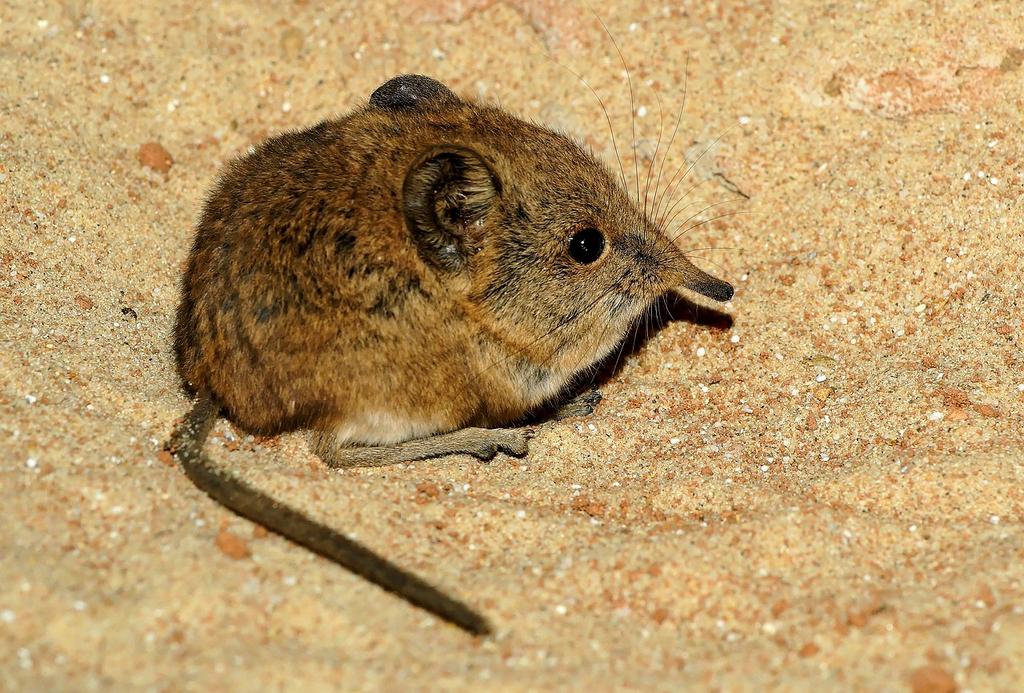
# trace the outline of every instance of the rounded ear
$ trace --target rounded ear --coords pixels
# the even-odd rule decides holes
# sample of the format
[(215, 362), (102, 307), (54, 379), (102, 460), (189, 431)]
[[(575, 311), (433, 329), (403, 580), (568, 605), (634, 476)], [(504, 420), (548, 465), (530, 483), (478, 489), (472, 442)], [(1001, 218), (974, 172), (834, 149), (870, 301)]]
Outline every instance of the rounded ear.
[(429, 77), (416, 74), (408, 74), (394, 77), (380, 86), (372, 93), (369, 102), (372, 107), (395, 111), (409, 111), (428, 105), (434, 105), (459, 102), (458, 97), (442, 83)]
[(478, 155), (471, 150), (459, 147), (443, 147), (429, 150), (407, 174), (403, 188), (403, 210), (418, 251), (425, 261), (443, 270), (452, 272), (461, 270), (475, 251), (471, 237), (471, 228), (483, 220), (501, 193), (500, 181)]

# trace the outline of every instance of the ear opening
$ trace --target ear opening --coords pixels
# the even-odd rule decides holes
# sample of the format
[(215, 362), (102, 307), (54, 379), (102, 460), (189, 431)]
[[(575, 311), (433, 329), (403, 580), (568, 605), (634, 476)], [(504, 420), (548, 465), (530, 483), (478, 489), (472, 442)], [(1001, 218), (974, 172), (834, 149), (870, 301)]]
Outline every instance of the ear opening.
[(443, 270), (453, 272), (463, 269), (473, 251), (469, 238), (472, 227), (484, 219), (502, 190), (500, 182), (480, 156), (471, 150), (459, 147), (444, 147), (430, 150), (409, 171), (403, 184), (403, 209), (409, 228), (421, 257), (429, 263)]

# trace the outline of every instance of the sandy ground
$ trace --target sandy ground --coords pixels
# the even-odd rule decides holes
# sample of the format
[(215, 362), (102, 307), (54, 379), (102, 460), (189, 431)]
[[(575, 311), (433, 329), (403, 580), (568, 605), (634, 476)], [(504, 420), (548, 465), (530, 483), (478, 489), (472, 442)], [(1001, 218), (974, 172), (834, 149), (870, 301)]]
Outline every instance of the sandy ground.
[(1024, 680), (1024, 314), (1022, 310), (1024, 166), (1024, 4), (951, 0), (827, 3), (806, 0), (678, 3), (674, 9), (634, 1), (600, 9), (633, 69), (640, 156), (652, 156), (662, 110), (666, 132), (679, 103), (689, 54), (686, 117), (667, 160), (670, 171), (723, 135), (690, 176), (693, 200), (726, 200), (730, 183), (752, 199), (720, 208), (752, 211), (703, 225), (682, 240), (683, 248), (725, 247), (695, 253), (739, 288), (724, 320), (693, 308), (650, 337), (604, 386), (606, 400), (591, 419), (545, 425), (526, 460), (454, 458), (389, 469), (328, 473), (298, 435), (257, 442), (218, 426), (212, 454), (242, 475), (479, 606), (503, 629), (493, 641), (473, 640), (366, 583), (224, 511), (198, 492), (159, 450), (187, 403), (178, 390), (168, 342), (178, 280), (199, 206), (221, 163), (272, 132), (308, 125), (364, 101), (375, 86), (399, 71), (429, 72), (457, 89), (578, 134), (611, 158), (604, 118), (591, 93), (561, 63), (584, 75), (606, 101), (629, 169), (630, 105), (615, 49), (580, 1), (533, 0), (316, 4), (182, 1), (164, 3), (15, 1), (0, 8), (0, 687), (7, 690), (432, 688), (725, 689), (1018, 690)]

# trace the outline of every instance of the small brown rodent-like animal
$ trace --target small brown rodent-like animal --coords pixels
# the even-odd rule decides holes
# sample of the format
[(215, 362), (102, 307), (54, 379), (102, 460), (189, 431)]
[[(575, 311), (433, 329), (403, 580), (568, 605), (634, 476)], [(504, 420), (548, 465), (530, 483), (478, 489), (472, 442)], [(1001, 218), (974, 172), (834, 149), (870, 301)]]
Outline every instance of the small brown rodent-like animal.
[[(521, 456), (527, 452), (528, 431), (507, 427), (562, 394), (577, 375), (594, 366), (622, 340), (632, 322), (665, 292), (682, 287), (723, 302), (732, 296), (732, 287), (696, 268), (629, 196), (606, 167), (571, 139), (513, 117), (501, 109), (462, 100), (436, 80), (408, 74), (382, 84), (363, 108), (303, 131), (276, 136), (230, 164), (205, 205), (186, 270), (174, 334), (179, 375), (199, 399), (170, 444), (187, 474), (201, 489), (232, 510), (328, 558), (473, 633), (488, 633), (491, 627), (482, 616), (331, 529), (277, 502), (211, 463), (200, 448), (219, 413), (252, 434), (269, 435), (307, 428), (314, 450), (328, 466), (377, 465), (462, 453), (488, 460), (498, 452)], [(597, 395), (586, 395), (563, 408), (563, 414), (588, 413)]]

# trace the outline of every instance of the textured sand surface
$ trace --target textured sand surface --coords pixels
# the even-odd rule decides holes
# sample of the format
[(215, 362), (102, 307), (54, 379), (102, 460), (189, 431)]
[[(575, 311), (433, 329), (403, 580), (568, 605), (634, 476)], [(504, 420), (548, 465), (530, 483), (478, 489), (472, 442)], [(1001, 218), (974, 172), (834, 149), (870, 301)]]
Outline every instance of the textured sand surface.
[(606, 101), (629, 172), (630, 105), (615, 49), (580, 1), (531, 0), (379, 3), (130, 2), (15, 0), (0, 7), (0, 683), (4, 690), (442, 688), (747, 689), (1019, 690), (1024, 680), (1024, 258), (1024, 3), (950, 0), (826, 3), (804, 0), (624, 2), (600, 9), (633, 69), (640, 156), (654, 154), (662, 103), (667, 141), (689, 56), (689, 96), (667, 172), (721, 138), (687, 180), (692, 200), (727, 200), (730, 183), (752, 199), (712, 209), (751, 211), (697, 227), (680, 241), (682, 248), (727, 247), (694, 253), (739, 289), (722, 320), (705, 308), (685, 310), (621, 363), (594, 417), (543, 426), (527, 460), (454, 458), (389, 469), (328, 473), (299, 435), (255, 442), (218, 425), (211, 452), (233, 470), (482, 608), (503, 629), (500, 637), (479, 643), (362, 581), (227, 513), (198, 492), (159, 450), (187, 403), (178, 390), (168, 343), (178, 279), (200, 203), (222, 163), (269, 133), (305, 126), (364, 101), (375, 86), (398, 72), (429, 72), (458, 90), (578, 134), (614, 162), (603, 116), (590, 91), (544, 52), (585, 76)]

